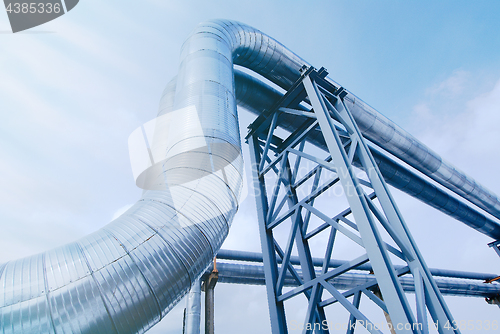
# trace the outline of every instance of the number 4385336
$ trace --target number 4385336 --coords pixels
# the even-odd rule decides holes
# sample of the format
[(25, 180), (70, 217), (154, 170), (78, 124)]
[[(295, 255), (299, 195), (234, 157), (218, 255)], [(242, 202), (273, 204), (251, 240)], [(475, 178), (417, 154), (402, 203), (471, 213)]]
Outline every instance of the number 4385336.
[(35, 13), (48, 13), (46, 14), (55, 13), (60, 13), (61, 9), (61, 5), (58, 3), (54, 4), (50, 3), (9, 3), (5, 10), (9, 13), (24, 13), (22, 14), (30, 13), (34, 14)]
[(456, 329), (465, 330), (487, 330), (485, 331), (492, 330), (496, 331), (500, 328), (497, 320), (490, 321), (488, 320), (476, 320), (478, 321), (470, 320), (467, 321), (463, 320), (459, 321), (453, 320), (451, 324), (448, 320), (444, 326), (444, 328), (449, 329), (458, 330)]

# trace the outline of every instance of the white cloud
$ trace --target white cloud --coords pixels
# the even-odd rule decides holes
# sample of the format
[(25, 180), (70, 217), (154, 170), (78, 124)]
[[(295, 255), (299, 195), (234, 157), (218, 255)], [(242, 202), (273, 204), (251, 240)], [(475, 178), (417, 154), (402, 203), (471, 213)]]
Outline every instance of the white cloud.
[(467, 87), (467, 84), (470, 79), (470, 74), (466, 71), (458, 69), (454, 71), (451, 76), (438, 84), (428, 89), (428, 93), (432, 95), (440, 95), (444, 96), (448, 98), (454, 98), (463, 93)]
[(473, 96), (468, 96), (462, 104), (452, 113), (441, 110), (440, 105), (453, 104), (455, 97), (449, 97), (446, 92), (434, 94), (439, 100), (439, 104), (432, 102), (424, 102), (417, 105), (413, 112), (413, 120), (410, 132), (451, 163), (482, 183), (495, 192), (500, 192), (500, 182), (496, 176), (497, 172), (494, 167), (500, 163), (500, 151), (498, 147), (500, 140), (500, 87), (500, 80), (487, 91)]

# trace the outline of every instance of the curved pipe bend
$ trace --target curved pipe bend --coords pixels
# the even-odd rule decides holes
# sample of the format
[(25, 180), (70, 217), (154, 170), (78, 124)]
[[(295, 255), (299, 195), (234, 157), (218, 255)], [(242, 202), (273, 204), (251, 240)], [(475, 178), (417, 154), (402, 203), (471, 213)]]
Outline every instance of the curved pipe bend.
[[(233, 63), (253, 70), (286, 89), (299, 77), (299, 68), (308, 64), (275, 40), (255, 29), (236, 22), (216, 20), (200, 24), (183, 45), (176, 85), (169, 85), (160, 106), (161, 115), (182, 109), (186, 112), (176, 119), (176, 126), (183, 129), (182, 135), (170, 141), (163, 170), (157, 180), (160, 190), (146, 191), (140, 200), (124, 214), (98, 231), (73, 243), (39, 254), (0, 265), (0, 327), (3, 333), (142, 333), (159, 321), (187, 292), (192, 282), (202, 274), (223, 242), (238, 206), (238, 197), (240, 192), (242, 163), (233, 81)], [(496, 197), (441, 161), (438, 156), (355, 97), (350, 94), (351, 109), (361, 127), (370, 139), (419, 169), (426, 171), (459, 192), (464, 192), (471, 200), (481, 203), (498, 214), (500, 206)], [(195, 132), (190, 126), (194, 118), (199, 120), (203, 133)]]

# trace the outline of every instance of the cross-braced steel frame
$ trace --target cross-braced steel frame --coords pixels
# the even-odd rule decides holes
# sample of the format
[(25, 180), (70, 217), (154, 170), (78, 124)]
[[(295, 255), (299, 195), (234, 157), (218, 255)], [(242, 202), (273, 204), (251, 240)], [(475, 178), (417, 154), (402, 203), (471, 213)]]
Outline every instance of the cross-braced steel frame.
[[(325, 80), (327, 73), (325, 69), (303, 68), (301, 77), (271, 109), (266, 111), (251, 124), (247, 139), (251, 153), (253, 174), (272, 331), (275, 334), (288, 332), (284, 303), (296, 296), (304, 295), (308, 303), (303, 326), (303, 333), (329, 333), (325, 310), (328, 305), (339, 303), (350, 313), (346, 334), (353, 333), (357, 325), (363, 325), (370, 333), (381, 333), (392, 327), (396, 333), (428, 334), (428, 313), (441, 333), (460, 333), (453, 325), (453, 319), (406, 225), (359, 129), (343, 101), (347, 93), (340, 87), (336, 87)], [(357, 267), (367, 263), (372, 266), (373, 279), (347, 291), (339, 291), (330, 283), (331, 279), (349, 272), (356, 272)], [(340, 267), (332, 268), (328, 267), (334, 247), (340, 236), (359, 248), (362, 253)], [(360, 308), (361, 298), (367, 298), (385, 312), (388, 323), (385, 329), (378, 328)], [(414, 277), (416, 306), (413, 311), (398, 278), (408, 274)], [(277, 133), (281, 114), (293, 114), (300, 125), (293, 133)], [(315, 245), (323, 243), (323, 266), (319, 272), (314, 269), (310, 245), (313, 241)], [(321, 133), (328, 155), (306, 142), (308, 136)], [(333, 212), (340, 197), (331, 195), (331, 190), (340, 187), (347, 209)], [(284, 282), (288, 273), (297, 281), (298, 287), (285, 289)], [(300, 268), (293, 266), (290, 261), (292, 254), (300, 256)], [(285, 230), (287, 239), (281, 239)], [(404, 265), (396, 268), (396, 262)]]
[(496, 240), (496, 241), (489, 243), (488, 246), (493, 248), (498, 255), (500, 256), (500, 240)]

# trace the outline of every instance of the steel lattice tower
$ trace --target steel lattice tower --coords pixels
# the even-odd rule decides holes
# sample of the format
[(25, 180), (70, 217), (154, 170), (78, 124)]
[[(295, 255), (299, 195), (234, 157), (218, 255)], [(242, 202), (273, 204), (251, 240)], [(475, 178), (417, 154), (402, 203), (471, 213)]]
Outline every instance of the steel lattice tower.
[[(324, 308), (338, 302), (351, 314), (347, 333), (353, 333), (356, 321), (372, 333), (382, 333), (369, 318), (359, 310), (361, 298), (368, 298), (385, 312), (389, 327), (393, 327), (396, 333), (428, 333), (427, 311), (441, 333), (460, 333), (450, 325), (454, 320), (430, 273), (379, 170), (368, 145), (343, 100), (347, 93), (340, 87), (335, 87), (325, 80), (327, 73), (324, 69), (317, 71), (313, 67), (303, 70), (302, 76), (273, 108), (260, 116), (251, 126), (247, 141), (250, 146), (268, 298), (273, 333), (288, 333), (283, 302), (299, 295), (306, 295), (308, 306), (304, 322), (304, 333), (329, 333)], [(339, 233), (364, 249), (364, 254), (335, 269), (327, 267)], [(328, 281), (368, 263), (372, 267), (374, 279), (341, 293)], [(341, 186), (349, 207), (340, 212), (330, 212), (328, 207), (315, 206), (315, 201), (334, 186)], [(303, 126), (283, 139), (277, 136), (275, 130), (281, 113), (299, 115), (303, 120)], [(327, 234), (322, 270), (318, 272), (314, 269), (309, 242)], [(308, 152), (305, 144), (310, 133), (320, 131), (328, 149), (329, 156), (325, 159), (315, 152)], [(406, 273), (413, 276), (416, 299), (416, 313), (412, 310), (398, 278)], [(286, 243), (279, 243), (274, 236), (275, 228), (287, 225), (289, 233)], [(284, 291), (284, 281), (287, 274), (292, 274), (299, 287)], [(294, 248), (300, 259), (301, 274), (289, 263)], [(321, 221), (319, 225), (311, 227), (312, 216)], [(307, 172), (298, 173), (305, 165), (309, 166)], [(395, 260), (405, 264), (396, 269)], [(270, 174), (274, 174), (273, 182), (268, 181)]]

